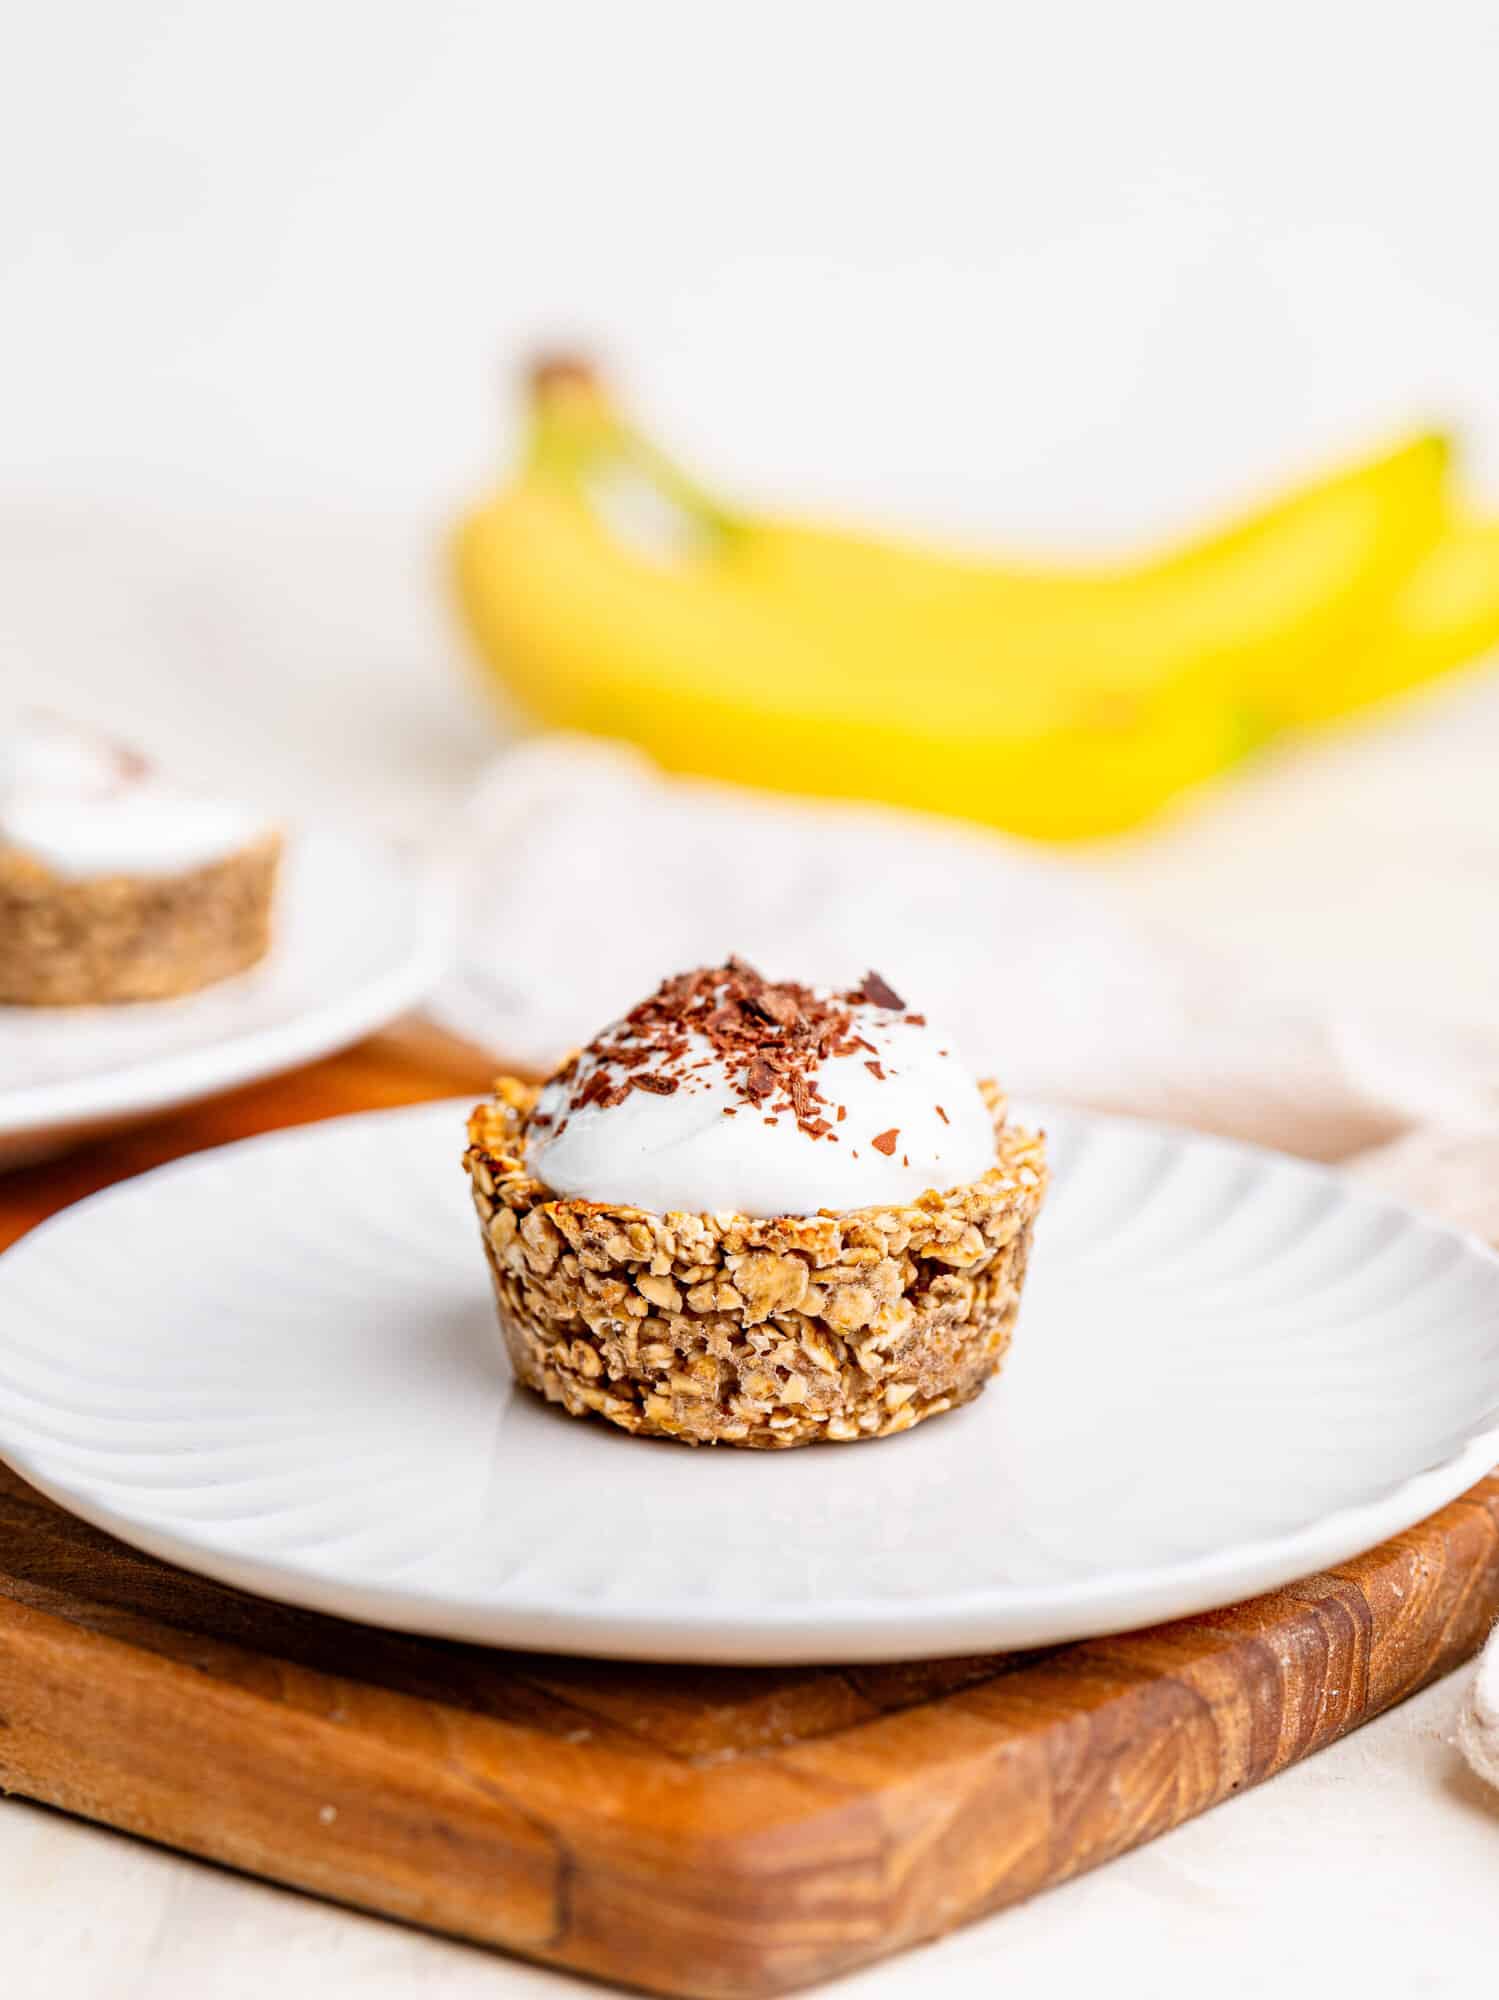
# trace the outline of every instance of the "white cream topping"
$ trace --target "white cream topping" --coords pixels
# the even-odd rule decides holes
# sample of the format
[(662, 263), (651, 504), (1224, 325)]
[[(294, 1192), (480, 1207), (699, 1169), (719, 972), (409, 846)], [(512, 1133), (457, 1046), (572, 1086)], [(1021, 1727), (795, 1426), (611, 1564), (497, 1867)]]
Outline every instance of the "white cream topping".
[(629, 1036), (627, 1021), (606, 1029), (580, 1058), (576, 1070), (547, 1084), (534, 1113), (529, 1165), (539, 1179), (558, 1194), (659, 1212), (734, 1213), (760, 1218), (908, 1203), (928, 1189), (943, 1190), (978, 1178), (996, 1163), (993, 1122), (973, 1076), (954, 1054), (947, 1036), (901, 1012), (860, 1004), (853, 1008), (854, 1032), (872, 1048), (824, 1058), (812, 1072), (832, 1131), (812, 1138), (791, 1113), (748, 1101), (740, 1090), (746, 1067), (714, 1056), (707, 1038), (692, 1031), (684, 1055), (666, 1071), (682, 1080), (669, 1096), (634, 1088), (620, 1103), (567, 1108), (599, 1066), (592, 1050)]
[(0, 737), (0, 844), (20, 850), (59, 875), (77, 880), (117, 874), (166, 875), (209, 864), (243, 850), (272, 829), (269, 820), (245, 806), (192, 793), (159, 777), (140, 757), (103, 737), (53, 718), (28, 715), (13, 722)]

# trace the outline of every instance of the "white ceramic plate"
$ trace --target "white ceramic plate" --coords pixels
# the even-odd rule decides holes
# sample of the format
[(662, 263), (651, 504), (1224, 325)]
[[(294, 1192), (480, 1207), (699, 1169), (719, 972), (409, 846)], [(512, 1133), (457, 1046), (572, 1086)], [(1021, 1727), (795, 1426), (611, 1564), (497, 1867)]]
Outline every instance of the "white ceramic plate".
[(282, 1132), (188, 1159), (100, 1194), (48, 1222), (0, 1258), (0, 1452), (47, 1493), (145, 1549), (270, 1596), (395, 1627), (528, 1647), (737, 1662), (916, 1656), (1062, 1641), (1217, 1606), (1350, 1556), (1445, 1504), (1499, 1460), (1499, 1260), (1480, 1246), (1324, 1171), (1227, 1143), (1067, 1112), (1048, 1116), (1057, 1171), (1010, 1365), (970, 1408), (880, 1443), (760, 1455), (645, 1441), (559, 1414), (513, 1386), (494, 1332), (486, 1273), (459, 1163), (463, 1106), (452, 1102)]
[(0, 1008), (0, 1168), (61, 1149), (78, 1139), (315, 1059), (370, 1032), (422, 997), (441, 971), (444, 920), (440, 900), (414, 870), (405, 869), (380, 845), (318, 829), (289, 838), (278, 894), (275, 941), (268, 957), (250, 972), (180, 1000), (95, 1008)]

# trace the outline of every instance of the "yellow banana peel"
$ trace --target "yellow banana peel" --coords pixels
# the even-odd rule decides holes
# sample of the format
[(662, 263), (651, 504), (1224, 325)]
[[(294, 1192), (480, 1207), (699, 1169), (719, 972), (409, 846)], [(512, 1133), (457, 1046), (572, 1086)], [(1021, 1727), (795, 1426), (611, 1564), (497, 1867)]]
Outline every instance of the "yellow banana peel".
[(593, 374), (573, 364), (548, 364), (532, 378), (530, 449), (515, 479), (460, 522), (453, 547), (459, 600), (484, 662), (532, 714), (550, 725), (632, 739), (667, 768), (812, 794), (875, 798), (968, 817), (1043, 839), (1077, 838), (1136, 825), (1182, 789), (1225, 768), (1266, 731), (1319, 715), (1330, 671), (1397, 683), (1418, 655), (1428, 661), (1499, 613), (1479, 549), (1442, 555), (1447, 441), (1423, 434), (1179, 550), (1125, 567), (1070, 570), (988, 562), (730, 509), (620, 420)]
[(1499, 649), (1499, 521), (1455, 513), (1446, 521), (1436, 539), (1399, 580), (1362, 646), (1351, 650), (1306, 690), (1303, 719), (1322, 723), (1383, 702)]

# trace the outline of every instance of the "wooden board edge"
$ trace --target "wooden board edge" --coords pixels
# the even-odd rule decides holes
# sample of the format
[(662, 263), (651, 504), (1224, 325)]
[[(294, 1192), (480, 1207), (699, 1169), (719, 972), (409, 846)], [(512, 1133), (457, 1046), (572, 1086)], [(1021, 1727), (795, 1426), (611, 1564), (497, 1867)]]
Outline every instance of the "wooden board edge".
[(1021, 1671), (784, 1751), (681, 1772), (667, 1821), (582, 1797), (571, 1815), (528, 1799), (523, 1782), (487, 1782), (465, 1761), (400, 1763), (381, 1742), (304, 1707), (278, 1711), (274, 1754), (269, 1755), (257, 1695), (9, 1599), (0, 1603), (0, 1784), (64, 1809), (299, 1889), (566, 1968), (671, 1994), (758, 2000), (838, 1975), (1010, 1905), (1141, 1844), (1327, 1745), (1472, 1656), (1499, 1612), (1499, 1480), (1491, 1480), (1420, 1527), (1331, 1574), (1208, 1617), (1067, 1649)]

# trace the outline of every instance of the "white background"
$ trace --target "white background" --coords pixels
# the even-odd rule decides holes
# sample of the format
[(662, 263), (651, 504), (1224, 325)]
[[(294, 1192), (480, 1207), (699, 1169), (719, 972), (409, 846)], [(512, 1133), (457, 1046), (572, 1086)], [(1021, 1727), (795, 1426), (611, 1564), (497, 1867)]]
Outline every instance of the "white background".
[[(12, 13), (0, 57), (0, 696), (64, 687), (75, 706), (298, 804), (322, 800), (414, 827), (454, 796), (495, 739), (463, 685), (430, 576), (436, 526), (504, 461), (518, 354), (557, 338), (597, 347), (667, 437), (744, 490), (1053, 547), (1137, 543), (1324, 454), (1433, 413), (1461, 424), (1477, 482), (1499, 503), (1498, 11), (1486, 0), (1391, 7), (1334, 0), (995, 5), (462, 5), (459, 0), (53, 1)], [(1333, 1975), (1371, 1995), (1483, 1991), (1499, 1961), (1499, 1812), (1450, 1747), (1457, 1679), (1335, 1751), (1104, 1873), (859, 1981), (851, 1990), (1062, 1993), (1297, 1995)], [(1489, 697), (1274, 766), (1170, 839), (1112, 859), (1118, 885), (1165, 914), (1234, 929), (1263, 964), (1477, 1018), (1499, 1003), (1491, 911), (1499, 854), (1499, 701)], [(563, 1982), (225, 1876), (16, 1803), (0, 1806), (0, 1913), (13, 1991), (211, 2000), (243, 1993), (563, 1993)], [(1438, 880), (1412, 846), (1412, 826), (1456, 859)]]
[(565, 337), (600, 349), (668, 434), (746, 486), (1048, 541), (1136, 538), (1310, 456), (1430, 412), (1458, 418), (1499, 495), (1499, 258), (1493, 249), (1499, 14), (1486, 0), (1429, 0), (1418, 8), (1332, 0), (880, 4), (403, 0), (54, 0), (13, 13), (0, 87), (3, 486), (114, 500), (217, 495), (411, 513), (441, 509), (498, 463), (506, 370), (519, 349)]

